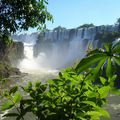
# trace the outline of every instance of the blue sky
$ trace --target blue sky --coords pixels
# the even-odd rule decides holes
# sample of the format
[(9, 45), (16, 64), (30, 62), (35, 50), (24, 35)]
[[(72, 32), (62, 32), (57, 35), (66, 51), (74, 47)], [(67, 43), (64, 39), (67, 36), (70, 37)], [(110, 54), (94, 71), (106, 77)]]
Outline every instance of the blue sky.
[(54, 19), (54, 23), (48, 22), (47, 23), (47, 27), (48, 29), (52, 29), (58, 26), (62, 26), (68, 28), (74, 28), (86, 23), (92, 23), (96, 25), (110, 25), (115, 23), (120, 16), (120, 0), (48, 0), (48, 11), (53, 15)]

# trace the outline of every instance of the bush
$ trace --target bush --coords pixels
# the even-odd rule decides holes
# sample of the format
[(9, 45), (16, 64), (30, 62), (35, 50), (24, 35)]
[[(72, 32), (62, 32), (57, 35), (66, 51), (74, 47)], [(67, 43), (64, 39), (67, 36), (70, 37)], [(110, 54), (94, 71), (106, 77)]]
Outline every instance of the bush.
[[(8, 101), (2, 105), (2, 110), (10, 109), (14, 107), (18, 111), (15, 113), (8, 113), (3, 116), (5, 117), (9, 117), (14, 116), (18, 120), (24, 119), (24, 117), (26, 113), (31, 112), (35, 115), (37, 120), (100, 120), (101, 117), (108, 118), (110, 118), (109, 114), (106, 110), (102, 108), (103, 105), (107, 103), (106, 99), (109, 93), (113, 93), (120, 94), (120, 92), (114, 86), (114, 82), (117, 76), (116, 74), (115, 76), (115, 69), (112, 68), (116, 66), (116, 65), (120, 65), (120, 43), (117, 43), (113, 44), (108, 44), (104, 45), (104, 49), (97, 49), (89, 52), (87, 56), (78, 63), (76, 67), (70, 68), (68, 68), (59, 73), (59, 74), (58, 78), (51, 80), (50, 80), (45, 84), (41, 84), (40, 82), (36, 82), (34, 86), (31, 82), (26, 87), (22, 87), (23, 91), (28, 94), (28, 98), (23, 98), (21, 94), (18, 92), (18, 88), (16, 87), (12, 88), (9, 92), (8, 90), (0, 94), (8, 99)], [(105, 69), (106, 77), (106, 78), (102, 76), (103, 68)], [(100, 81), (98, 85), (96, 82), (96, 79)]]

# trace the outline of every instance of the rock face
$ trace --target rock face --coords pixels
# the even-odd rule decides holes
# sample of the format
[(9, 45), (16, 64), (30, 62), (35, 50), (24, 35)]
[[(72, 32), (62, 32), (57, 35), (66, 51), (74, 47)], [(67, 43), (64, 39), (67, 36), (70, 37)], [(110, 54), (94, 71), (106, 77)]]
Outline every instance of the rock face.
[(22, 42), (12, 42), (14, 43), (10, 46), (8, 54), (9, 59), (12, 65), (16, 67), (18, 65), (16, 64), (20, 64), (19, 63), (24, 57), (24, 47)]
[(10, 65), (6, 63), (0, 62), (0, 78), (8, 78), (9, 76), (16, 75), (20, 75), (21, 73), (18, 68), (13, 67)]
[(7, 55), (8, 51), (8, 49), (6, 43), (4, 41), (0, 40), (0, 61), (2, 61), (6, 62), (4, 61), (9, 62)]
[(1, 57), (0, 62), (0, 77), (9, 77), (11, 75), (19, 75), (20, 73), (19, 69), (12, 67), (12, 62), (14, 62), (20, 60), (23, 56), (23, 48), (24, 50), (23, 45), (22, 43), (18, 43), (14, 42), (13, 44), (9, 45), (8, 46), (4, 40), (0, 40), (0, 59)]

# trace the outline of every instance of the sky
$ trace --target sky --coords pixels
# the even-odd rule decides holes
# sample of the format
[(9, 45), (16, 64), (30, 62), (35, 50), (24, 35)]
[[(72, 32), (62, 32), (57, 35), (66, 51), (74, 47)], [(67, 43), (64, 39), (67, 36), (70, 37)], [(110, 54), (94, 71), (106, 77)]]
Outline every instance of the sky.
[[(52, 30), (53, 29), (58, 26), (61, 26), (69, 29), (71, 28), (75, 28), (86, 23), (92, 23), (97, 26), (102, 25), (111, 25), (115, 23), (120, 16), (120, 0), (48, 0), (48, 3), (50, 4), (47, 5), (48, 11), (52, 14), (54, 19), (54, 23), (50, 22), (47, 22), (46, 24), (48, 29)], [(36, 30), (34, 29), (35, 30), (30, 30), (31, 32)]]

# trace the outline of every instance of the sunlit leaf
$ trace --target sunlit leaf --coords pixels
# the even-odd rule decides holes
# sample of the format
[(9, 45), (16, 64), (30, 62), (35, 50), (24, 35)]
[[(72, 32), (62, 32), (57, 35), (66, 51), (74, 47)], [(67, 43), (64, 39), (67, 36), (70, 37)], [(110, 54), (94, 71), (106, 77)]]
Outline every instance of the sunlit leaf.
[(107, 66), (106, 70), (106, 74), (108, 78), (111, 78), (112, 76), (112, 72), (113, 74), (112, 69), (112, 67), (111, 58), (108, 58)]
[(1, 108), (3, 111), (9, 109), (13, 107), (14, 105), (11, 101), (7, 101), (9, 102), (4, 103)]
[(107, 57), (103, 54), (96, 54), (85, 58), (80, 61), (80, 63), (78, 63), (77, 67), (75, 69), (78, 73), (82, 72), (92, 66), (96, 63), (105, 58)]
[(20, 93), (16, 93), (13, 98), (13, 101), (16, 103), (21, 102), (19, 101), (23, 98), (22, 97)]
[(107, 97), (110, 90), (110, 86), (105, 86), (101, 88), (98, 90), (98, 91), (100, 95), (101, 98), (106, 98)]
[(102, 115), (100, 112), (96, 111), (89, 111), (85, 114), (96, 117), (100, 116), (99, 117)]
[(81, 102), (89, 105), (90, 105), (94, 107), (97, 107), (95, 103), (96, 102), (90, 101), (83, 101)]
[(110, 114), (104, 109), (101, 107), (100, 107), (95, 110), (99, 111), (104, 118), (109, 119), (110, 118)]
[(98, 93), (96, 92), (90, 91), (90, 90), (84, 93), (89, 97), (87, 98), (93, 98), (98, 96)]
[(103, 77), (100, 77), (100, 80), (103, 85), (105, 85), (106, 81), (107, 80)]

